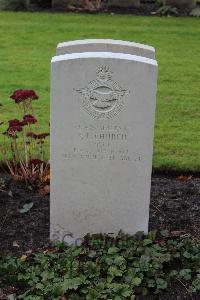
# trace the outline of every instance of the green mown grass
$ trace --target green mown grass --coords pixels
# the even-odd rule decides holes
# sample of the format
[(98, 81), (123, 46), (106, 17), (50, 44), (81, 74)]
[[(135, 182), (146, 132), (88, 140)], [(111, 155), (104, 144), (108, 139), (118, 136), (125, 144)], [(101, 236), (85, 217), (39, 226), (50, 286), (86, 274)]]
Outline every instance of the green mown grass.
[(1, 119), (17, 117), (16, 107), (8, 97), (13, 90), (20, 88), (33, 88), (39, 93), (40, 99), (35, 107), (37, 116), (40, 121), (42, 128), (48, 129), (49, 115), (50, 81), (50, 61), (55, 52), (56, 43), (69, 40), (89, 38), (110, 38), (134, 41), (151, 45), (156, 48), (156, 54), (159, 66), (159, 74), (157, 100), (157, 107), (153, 165), (155, 169), (185, 170), (200, 171), (200, 107), (199, 91), (200, 73), (200, 24), (199, 19), (189, 18), (175, 18), (141, 17), (126, 15), (103, 15), (69, 14), (25, 13), (10, 13), (0, 12), (0, 102), (4, 105), (0, 109)]

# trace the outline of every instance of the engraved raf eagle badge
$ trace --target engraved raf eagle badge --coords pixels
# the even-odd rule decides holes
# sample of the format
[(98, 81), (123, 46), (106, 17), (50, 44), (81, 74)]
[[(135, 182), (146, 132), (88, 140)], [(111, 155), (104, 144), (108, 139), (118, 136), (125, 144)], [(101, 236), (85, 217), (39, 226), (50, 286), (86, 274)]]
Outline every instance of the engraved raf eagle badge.
[(95, 119), (110, 119), (119, 114), (124, 106), (123, 98), (128, 90), (121, 88), (119, 84), (112, 80), (112, 73), (108, 66), (102, 66), (98, 68), (96, 73), (97, 75), (96, 79), (92, 81), (85, 87), (76, 91), (82, 95), (81, 101), (82, 107)]

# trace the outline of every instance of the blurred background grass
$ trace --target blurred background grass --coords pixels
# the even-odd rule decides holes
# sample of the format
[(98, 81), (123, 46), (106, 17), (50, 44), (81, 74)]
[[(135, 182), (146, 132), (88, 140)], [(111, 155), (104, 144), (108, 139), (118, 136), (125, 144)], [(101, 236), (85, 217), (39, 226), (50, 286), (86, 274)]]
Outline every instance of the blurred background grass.
[(200, 171), (200, 94), (199, 90), (200, 74), (200, 28), (198, 19), (190, 18), (175, 18), (139, 17), (128, 15), (104, 15), (76, 14), (22, 13), (0, 12), (0, 101), (3, 105), (0, 109), (0, 120), (14, 119), (20, 115), (17, 108), (8, 97), (13, 90), (21, 88), (35, 89), (40, 96), (39, 100), (35, 102), (35, 113), (42, 131), (49, 130), (50, 86), (50, 61), (55, 52), (56, 45), (63, 41), (88, 38), (109, 38), (133, 41), (154, 46), (159, 66), (159, 73), (158, 86), (153, 168), (161, 170), (181, 170)]

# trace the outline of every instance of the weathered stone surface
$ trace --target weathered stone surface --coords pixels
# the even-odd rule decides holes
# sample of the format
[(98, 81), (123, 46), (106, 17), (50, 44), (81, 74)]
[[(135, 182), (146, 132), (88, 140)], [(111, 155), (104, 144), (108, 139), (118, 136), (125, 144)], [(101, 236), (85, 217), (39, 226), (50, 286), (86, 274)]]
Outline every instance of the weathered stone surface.
[(56, 56), (52, 60), (51, 115), (51, 239), (67, 240), (73, 242), (87, 233), (117, 233), (120, 229), (130, 234), (139, 231), (148, 231), (148, 227), (153, 138), (157, 72), (157, 64), (155, 60), (126, 54), (108, 53), (102, 52), (96, 53), (89, 53), (69, 54)]
[(153, 59), (155, 59), (155, 50), (153, 47), (133, 42), (122, 41), (118, 40), (106, 39), (87, 39), (85, 40), (79, 40), (60, 43), (58, 44), (56, 52), (56, 55), (58, 55), (70, 53), (93, 52), (110, 52), (119, 53), (130, 54), (147, 57)]

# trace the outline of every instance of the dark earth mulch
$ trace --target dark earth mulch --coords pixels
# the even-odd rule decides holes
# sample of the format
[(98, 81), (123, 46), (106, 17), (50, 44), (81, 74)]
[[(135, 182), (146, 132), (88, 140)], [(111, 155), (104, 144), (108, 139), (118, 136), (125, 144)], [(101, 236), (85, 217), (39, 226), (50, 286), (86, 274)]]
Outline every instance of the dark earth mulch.
[[(5, 188), (1, 182), (0, 186), (0, 199), (0, 251), (10, 252), (19, 255), (30, 249), (35, 250), (41, 248), (49, 247), (49, 196), (42, 196), (30, 189), (25, 189), (22, 185), (15, 183), (7, 176), (1, 173), (0, 177), (5, 183)], [(150, 214), (149, 230), (157, 229), (162, 230), (166, 229), (170, 231), (175, 235), (180, 234), (200, 238), (200, 178), (194, 178), (188, 179), (186, 176), (181, 179), (154, 175), (152, 179)], [(192, 298), (187, 292), (186, 288), (180, 284), (174, 284), (170, 289), (161, 296), (148, 296), (148, 299), (161, 299), (165, 300), (172, 299), (200, 299), (200, 293)], [(25, 204), (31, 202), (35, 203), (29, 212), (23, 214), (19, 211)]]
[[(26, 189), (21, 185), (12, 181), (9, 177), (2, 174), (0, 176), (5, 182), (5, 188), (0, 188), (0, 200), (0, 250), (8, 250), (17, 253), (21, 253), (29, 249), (36, 249), (48, 246), (49, 242), (49, 196), (42, 196), (30, 189)], [(186, 176), (181, 179), (159, 176), (154, 175), (152, 179), (150, 217), (149, 230), (160, 229), (158, 230), (167, 229), (171, 231), (183, 231), (183, 234), (190, 234), (196, 237), (200, 236), (200, 178), (192, 178), (188, 180)], [(23, 205), (31, 202), (35, 203), (29, 212), (23, 214), (18, 210), (22, 209)], [(20, 247), (12, 247), (15, 240)]]

